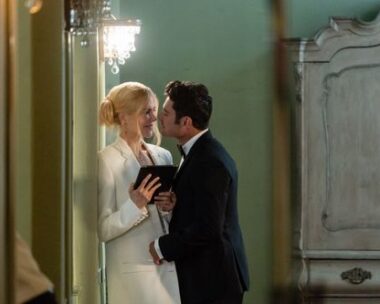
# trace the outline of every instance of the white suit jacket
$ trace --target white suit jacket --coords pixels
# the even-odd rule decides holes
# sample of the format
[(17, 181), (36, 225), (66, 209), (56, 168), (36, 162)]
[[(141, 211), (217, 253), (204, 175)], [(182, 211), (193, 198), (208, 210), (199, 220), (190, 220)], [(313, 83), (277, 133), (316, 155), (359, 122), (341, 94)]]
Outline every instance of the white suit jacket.
[[(99, 164), (98, 177), (98, 233), (100, 240), (106, 242), (106, 259), (108, 298), (110, 304), (126, 303), (130, 304), (157, 303), (180, 303), (177, 278), (174, 263), (165, 263), (159, 267), (154, 264), (148, 250), (149, 243), (164, 234), (155, 205), (150, 205), (146, 208), (140, 209), (131, 201), (128, 191), (130, 184), (136, 180), (140, 165), (126, 141), (118, 137), (115, 142), (98, 153)], [(169, 151), (155, 145), (145, 144), (156, 165), (172, 164), (172, 157)]]

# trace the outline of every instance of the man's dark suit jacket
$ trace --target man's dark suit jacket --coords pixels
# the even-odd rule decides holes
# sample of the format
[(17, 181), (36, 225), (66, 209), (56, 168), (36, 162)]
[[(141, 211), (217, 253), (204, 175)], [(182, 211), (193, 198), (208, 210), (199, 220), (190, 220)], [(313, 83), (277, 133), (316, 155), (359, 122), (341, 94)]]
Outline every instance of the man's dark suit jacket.
[(248, 289), (249, 281), (247, 264), (241, 232), (238, 221), (237, 204), (237, 171), (233, 160), (221, 144), (208, 131), (197, 140), (191, 149), (176, 176), (173, 187), (177, 200), (169, 227), (169, 234), (161, 237), (158, 242), (163, 255), (167, 261), (175, 261), (177, 270), (182, 304), (190, 304), (233, 303), (227, 299), (232, 299), (241, 294)]

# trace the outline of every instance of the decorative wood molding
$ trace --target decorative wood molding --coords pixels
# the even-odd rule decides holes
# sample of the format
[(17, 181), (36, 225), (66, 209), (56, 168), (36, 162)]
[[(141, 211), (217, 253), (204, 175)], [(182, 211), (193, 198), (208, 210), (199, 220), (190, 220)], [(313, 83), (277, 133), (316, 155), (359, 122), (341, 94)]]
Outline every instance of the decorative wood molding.
[[(328, 26), (324, 27), (311, 39), (299, 38), (290, 38), (285, 40), (291, 55), (292, 60), (298, 62), (329, 62), (335, 54), (341, 50), (346, 48), (367, 47), (374, 47), (380, 45), (380, 11), (375, 19), (369, 22), (353, 18), (331, 17)], [(371, 39), (367, 38), (371, 35)]]

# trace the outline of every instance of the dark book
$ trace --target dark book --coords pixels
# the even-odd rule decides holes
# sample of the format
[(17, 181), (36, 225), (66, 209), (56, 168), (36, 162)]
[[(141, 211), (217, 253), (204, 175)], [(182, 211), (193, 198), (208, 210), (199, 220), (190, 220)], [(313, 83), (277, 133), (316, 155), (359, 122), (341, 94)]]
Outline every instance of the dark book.
[(152, 197), (152, 200), (148, 203), (150, 204), (154, 203), (154, 196), (161, 192), (165, 192), (170, 190), (178, 167), (174, 165), (153, 165), (149, 166), (142, 166), (139, 172), (134, 185), (134, 190), (140, 185), (142, 181), (148, 174), (152, 174), (150, 181), (156, 177), (160, 177), (159, 183), (162, 185), (157, 189)]

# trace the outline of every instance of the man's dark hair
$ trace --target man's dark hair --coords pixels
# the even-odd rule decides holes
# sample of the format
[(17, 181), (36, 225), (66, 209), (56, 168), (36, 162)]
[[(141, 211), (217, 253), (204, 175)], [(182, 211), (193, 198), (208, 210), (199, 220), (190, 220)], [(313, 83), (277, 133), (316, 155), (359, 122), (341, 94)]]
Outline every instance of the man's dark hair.
[(168, 83), (165, 88), (165, 95), (169, 97), (173, 102), (173, 108), (176, 113), (176, 123), (178, 123), (180, 118), (188, 115), (192, 120), (194, 127), (200, 130), (205, 130), (208, 126), (212, 110), (212, 98), (208, 94), (208, 90), (206, 86), (202, 84), (186, 81), (180, 81), (176, 80)]

